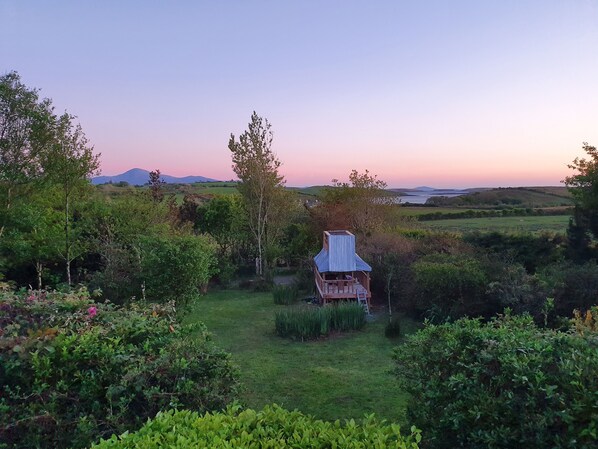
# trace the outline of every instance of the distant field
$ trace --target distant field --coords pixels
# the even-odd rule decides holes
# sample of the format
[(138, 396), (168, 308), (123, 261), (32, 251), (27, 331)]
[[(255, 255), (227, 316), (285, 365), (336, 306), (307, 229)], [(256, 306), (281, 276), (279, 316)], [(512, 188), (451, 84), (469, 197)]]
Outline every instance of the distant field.
[(564, 206), (571, 205), (573, 201), (569, 192), (565, 187), (553, 186), (555, 187), (534, 187), (500, 188), (476, 192), (469, 194), (451, 198), (435, 198), (434, 200), (438, 206), (457, 207), (487, 207), (507, 205), (508, 206), (529, 208)]
[(425, 226), (430, 228), (456, 232), (481, 231), (492, 231), (511, 232), (515, 233), (520, 232), (535, 232), (548, 231), (560, 233), (565, 233), (570, 216), (562, 215), (560, 216), (499, 217), (487, 218), (457, 219), (450, 219), (425, 222)]
[(402, 216), (416, 216), (435, 213), (452, 214), (461, 213), (468, 208), (444, 207), (419, 207), (399, 206), (399, 214)]
[[(184, 184), (167, 184), (162, 187), (165, 194), (175, 194), (177, 201), (182, 200), (183, 196), (187, 194), (206, 195), (225, 195), (238, 193), (236, 182), (208, 182), (204, 183)], [(132, 186), (120, 186), (116, 184), (105, 184), (97, 186), (97, 189), (104, 194), (110, 196), (117, 196), (141, 190), (147, 190), (147, 186), (138, 187)]]

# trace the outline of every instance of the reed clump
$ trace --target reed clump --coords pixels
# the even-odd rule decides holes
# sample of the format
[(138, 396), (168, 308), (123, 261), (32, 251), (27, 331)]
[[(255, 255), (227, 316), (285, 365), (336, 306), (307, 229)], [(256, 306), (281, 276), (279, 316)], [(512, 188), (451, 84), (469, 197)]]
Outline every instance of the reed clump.
[(341, 303), (343, 304), (333, 305), (327, 307), (299, 306), (287, 308), (276, 313), (275, 320), (275, 331), (278, 336), (302, 341), (315, 339), (327, 336), (332, 332), (343, 332), (361, 329), (365, 324), (366, 320), (365, 311), (362, 306), (356, 303)]

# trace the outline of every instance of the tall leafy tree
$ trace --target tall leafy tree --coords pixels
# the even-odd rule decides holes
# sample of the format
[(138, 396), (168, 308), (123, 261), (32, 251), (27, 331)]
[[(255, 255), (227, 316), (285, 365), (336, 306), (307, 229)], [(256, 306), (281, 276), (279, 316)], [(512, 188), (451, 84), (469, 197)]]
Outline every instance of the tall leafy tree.
[(571, 251), (583, 258), (588, 258), (592, 252), (590, 250), (591, 236), (598, 239), (598, 150), (584, 141), (583, 148), (589, 158), (577, 158), (567, 166), (577, 172), (565, 178), (564, 182), (572, 194), (575, 202), (575, 209), (569, 225), (568, 234)]
[(54, 208), (54, 201), (55, 189), (51, 189), (48, 193), (38, 191), (29, 196), (27, 202), (23, 202), (17, 207), (13, 208), (10, 215), (6, 233), (0, 241), (1, 252), (6, 255), (12, 266), (31, 266), (35, 269), (37, 288), (42, 289), (45, 270), (48, 264), (55, 264), (60, 258), (60, 243), (63, 230), (61, 213)]
[(385, 191), (386, 183), (378, 178), (367, 170), (361, 174), (357, 170), (353, 170), (349, 176), (349, 182), (340, 182), (336, 179), (332, 180), (333, 186), (325, 190), (320, 205), (311, 209), (310, 212), (317, 226), (323, 230), (330, 229), (348, 229), (363, 235), (370, 235), (384, 227), (388, 219), (389, 206), (394, 205), (394, 198)]
[(82, 249), (81, 242), (73, 231), (73, 217), (76, 207), (77, 201), (85, 196), (89, 191), (90, 184), (89, 179), (99, 170), (99, 154), (94, 154), (93, 149), (79, 124), (74, 124), (74, 116), (64, 112), (56, 121), (54, 128), (54, 140), (45, 160), (44, 165), (46, 172), (47, 181), (59, 187), (61, 194), (60, 198), (64, 221), (64, 244), (62, 254), (65, 264), (65, 272), (68, 285), (72, 285), (71, 270), (71, 264), (74, 259), (81, 255)]
[(272, 150), (273, 135), (269, 121), (261, 117), (254, 111), (247, 129), (244, 133), (240, 135), (238, 141), (232, 133), (228, 147), (232, 154), (233, 169), (240, 181), (238, 189), (242, 196), (248, 215), (248, 223), (257, 248), (256, 273), (261, 276), (265, 272), (264, 256), (269, 245), (273, 244), (282, 231), (280, 220), (284, 218), (280, 211), (284, 209), (285, 197), (284, 178), (279, 172), (281, 163)]
[(157, 203), (161, 202), (164, 198), (163, 188), (166, 183), (161, 177), (161, 173), (159, 169), (149, 172), (149, 189), (150, 195), (153, 201)]
[(52, 140), (52, 129), (54, 118), (51, 101), (47, 99), (40, 99), (37, 90), (28, 88), (22, 83), (19, 75), (14, 71), (0, 77), (0, 234), (0, 238), (4, 233), (9, 211), (16, 201), (30, 194), (32, 185), (39, 179), (42, 173), (41, 155), (48, 147)]

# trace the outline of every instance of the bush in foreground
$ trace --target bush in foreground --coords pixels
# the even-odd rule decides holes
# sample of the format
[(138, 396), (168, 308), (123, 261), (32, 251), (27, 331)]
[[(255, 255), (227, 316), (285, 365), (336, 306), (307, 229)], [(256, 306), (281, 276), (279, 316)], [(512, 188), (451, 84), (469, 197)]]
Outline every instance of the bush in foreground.
[(0, 441), (12, 448), (44, 448), (85, 447), (102, 437), (138, 428), (158, 411), (178, 407), (207, 411), (224, 407), (236, 394), (235, 372), (227, 354), (210, 346), (209, 335), (203, 326), (183, 327), (177, 323), (172, 305), (140, 305), (127, 309), (92, 302), (84, 290), (73, 294), (30, 292), (24, 297), (10, 294), (0, 294)]
[(161, 413), (137, 432), (113, 437), (94, 446), (93, 449), (159, 449), (166, 447), (176, 449), (206, 448), (275, 448), (279, 449), (290, 448), (374, 448), (417, 449), (420, 438), (420, 432), (412, 426), (409, 436), (401, 435), (399, 426), (378, 421), (372, 416), (366, 417), (360, 424), (351, 420), (343, 424), (338, 421), (333, 423), (316, 420), (297, 411), (290, 412), (275, 405), (256, 412), (250, 409), (241, 411), (239, 407), (229, 407), (225, 412), (201, 415), (188, 411), (172, 411)]
[[(400, 384), (412, 395), (407, 414), (415, 424), (426, 428), (426, 447), (451, 449), (456, 447), (479, 448), (595, 448), (598, 444), (598, 345), (595, 333), (587, 332), (583, 335), (538, 329), (529, 316), (515, 317), (507, 316), (485, 324), (477, 320), (463, 319), (451, 324), (429, 325), (408, 339), (407, 343), (395, 349), (396, 371)], [(579, 328), (592, 329), (580, 321)]]
[(366, 320), (365, 315), (365, 311), (362, 306), (356, 303), (346, 303), (324, 307), (302, 306), (289, 308), (277, 312), (275, 318), (275, 330), (276, 334), (282, 337), (303, 340), (316, 339), (323, 336), (327, 336), (330, 332), (337, 331), (345, 331), (361, 329), (365, 324)]

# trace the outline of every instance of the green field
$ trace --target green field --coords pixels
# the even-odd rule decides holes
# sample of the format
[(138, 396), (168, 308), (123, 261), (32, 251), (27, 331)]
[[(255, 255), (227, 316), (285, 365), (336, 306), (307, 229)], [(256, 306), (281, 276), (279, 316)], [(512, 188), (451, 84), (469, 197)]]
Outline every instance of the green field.
[(455, 232), (481, 231), (497, 231), (510, 233), (527, 232), (535, 232), (548, 231), (560, 233), (565, 233), (570, 217), (566, 215), (557, 215), (555, 216), (534, 216), (512, 217), (473, 218), (469, 219), (449, 219), (421, 222), (421, 225), (433, 229), (450, 231)]
[[(349, 418), (360, 418), (367, 413), (374, 413), (378, 416), (399, 423), (405, 423), (406, 395), (399, 390), (393, 377), (389, 372), (392, 366), (391, 354), (394, 343), (384, 337), (385, 315), (379, 315), (374, 321), (368, 322), (362, 331), (333, 336), (325, 340), (309, 342), (295, 342), (275, 336), (273, 332), (275, 311), (288, 306), (275, 306), (270, 293), (252, 293), (240, 291), (215, 291), (200, 299), (194, 307), (186, 321), (203, 321), (214, 335), (215, 344), (232, 353), (233, 360), (240, 368), (240, 378), (244, 388), (241, 399), (248, 407), (259, 408), (274, 402), (290, 409), (298, 409), (319, 418), (329, 420)], [(404, 325), (413, 331), (415, 324), (406, 320)]]
[(505, 205), (514, 207), (533, 208), (545, 207), (568, 206), (573, 204), (572, 196), (566, 187), (554, 186), (547, 187), (512, 187), (491, 189), (480, 191), (476, 191), (468, 194), (450, 198), (442, 198), (436, 197), (436, 204), (440, 206), (457, 207), (489, 207)]
[(399, 208), (399, 214), (402, 216), (412, 217), (416, 217), (421, 215), (437, 213), (448, 214), (454, 214), (461, 213), (469, 209), (466, 208), (448, 207), (428, 207), (424, 206), (418, 207), (402, 206), (402, 204)]

